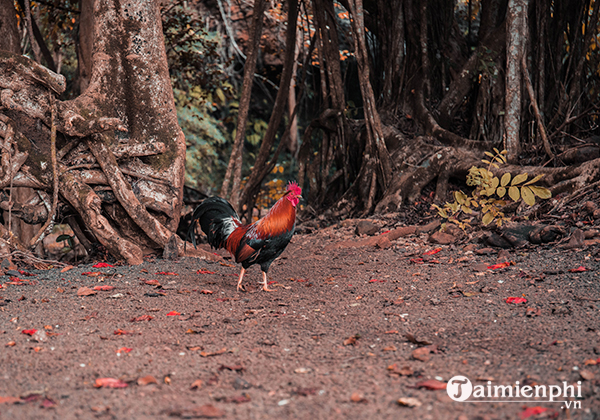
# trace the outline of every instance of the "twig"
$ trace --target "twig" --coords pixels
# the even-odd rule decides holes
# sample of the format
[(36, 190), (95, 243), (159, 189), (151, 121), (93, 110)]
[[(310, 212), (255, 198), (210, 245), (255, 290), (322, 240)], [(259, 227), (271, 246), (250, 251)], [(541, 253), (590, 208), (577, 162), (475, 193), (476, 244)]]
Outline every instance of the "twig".
[(3, 259), (7, 257), (21, 257), (25, 259), (34, 261), (35, 262), (65, 266), (69, 265), (56, 260), (46, 260), (35, 257), (34, 255), (28, 252), (18, 251), (20, 250), (16, 250), (8, 254), (0, 254), (0, 259)]
[(56, 144), (56, 131), (54, 95), (49, 91), (49, 100), (51, 111), (51, 155), (53, 179), (53, 199), (51, 211), (45, 223), (35, 236), (30, 242), (30, 247), (33, 248), (42, 237), (45, 231), (54, 223), (58, 201), (58, 191), (59, 187), (58, 178)]
[(530, 99), (533, 110), (538, 124), (538, 128), (541, 136), (544, 148), (548, 156), (551, 160), (555, 157), (551, 149), (546, 132), (540, 112), (538, 106), (537, 102), (531, 81), (529, 75), (526, 62), (526, 55), (522, 53), (522, 58), (521, 62), (525, 81), (527, 89)]

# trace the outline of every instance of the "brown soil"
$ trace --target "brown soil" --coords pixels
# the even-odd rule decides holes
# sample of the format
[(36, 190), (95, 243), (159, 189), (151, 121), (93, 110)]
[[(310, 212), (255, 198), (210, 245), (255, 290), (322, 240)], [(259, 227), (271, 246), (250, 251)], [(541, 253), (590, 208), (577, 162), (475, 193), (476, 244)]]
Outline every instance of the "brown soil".
[[(96, 268), (86, 264), (71, 269), (29, 270), (34, 276), (3, 277), (0, 301), (0, 419), (103, 419), (205, 418), (248, 419), (519, 419), (530, 414), (525, 408), (539, 406), (548, 410), (528, 418), (600, 419), (600, 285), (597, 248), (565, 251), (556, 247), (541, 247), (509, 252), (513, 265), (497, 269), (486, 268), (497, 262), (496, 252), (480, 256), (459, 246), (442, 246), (440, 253), (423, 255), (434, 248), (424, 235), (397, 239), (387, 250), (374, 247), (324, 249), (326, 245), (353, 238), (352, 228), (335, 227), (296, 236), (281, 258), (272, 265), (269, 275), (277, 292), (267, 293), (259, 289), (260, 270), (253, 266), (246, 275), (247, 293), (235, 291), (239, 267), (227, 260), (223, 263), (184, 258), (178, 261), (148, 260), (143, 265)], [(515, 384), (553, 384), (582, 382), (581, 409), (564, 410), (561, 403), (469, 403), (452, 401), (445, 391), (417, 387), (428, 379), (445, 382), (459, 373), (477, 384)], [(128, 385), (123, 388), (93, 387), (99, 377), (119, 379)], [(115, 286), (88, 296), (77, 296), (82, 287)], [(413, 397), (422, 405), (412, 408), (401, 406), (397, 399)], [(526, 297), (527, 303), (508, 304), (507, 297)], [(39, 329), (32, 337), (21, 331)], [(145, 284), (147, 280), (156, 280), (161, 285)], [(582, 265), (587, 270), (570, 272)]]

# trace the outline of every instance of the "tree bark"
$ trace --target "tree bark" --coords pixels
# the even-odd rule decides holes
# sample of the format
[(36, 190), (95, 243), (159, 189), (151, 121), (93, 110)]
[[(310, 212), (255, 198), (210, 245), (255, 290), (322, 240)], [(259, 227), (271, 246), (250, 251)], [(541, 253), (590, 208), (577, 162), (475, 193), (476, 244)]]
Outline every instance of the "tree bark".
[(507, 158), (511, 162), (517, 162), (519, 158), (520, 149), (521, 112), (522, 94), (522, 81), (520, 69), (521, 58), (524, 54), (528, 31), (526, 23), (526, 19), (528, 7), (528, 0), (509, 0), (507, 24), (507, 45), (506, 74), (505, 127), (505, 147), (508, 152)]

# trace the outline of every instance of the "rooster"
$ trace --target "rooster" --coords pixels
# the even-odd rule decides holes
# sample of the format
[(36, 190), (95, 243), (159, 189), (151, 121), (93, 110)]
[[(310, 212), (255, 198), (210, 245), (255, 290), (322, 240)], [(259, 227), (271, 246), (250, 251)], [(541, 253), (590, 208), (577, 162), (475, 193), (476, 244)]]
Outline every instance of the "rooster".
[(187, 236), (191, 238), (192, 244), (196, 246), (195, 226), (198, 221), (203, 232), (207, 235), (209, 244), (214, 248), (225, 248), (235, 257), (235, 261), (243, 265), (238, 279), (237, 290), (245, 290), (241, 284), (246, 270), (252, 265), (259, 264), (263, 275), (263, 291), (273, 291), (267, 285), (267, 272), (271, 264), (284, 250), (292, 238), (295, 228), (296, 208), (302, 193), (301, 188), (294, 182), (290, 182), (283, 197), (278, 200), (264, 217), (249, 225), (242, 225), (238, 215), (229, 202), (219, 197), (210, 197), (204, 200), (195, 210), (192, 216), (191, 223)]

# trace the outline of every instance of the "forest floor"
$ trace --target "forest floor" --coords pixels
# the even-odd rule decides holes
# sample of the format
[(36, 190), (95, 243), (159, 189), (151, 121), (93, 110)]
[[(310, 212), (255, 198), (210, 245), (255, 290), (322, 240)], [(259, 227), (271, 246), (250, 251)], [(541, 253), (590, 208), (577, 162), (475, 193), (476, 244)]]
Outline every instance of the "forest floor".
[[(600, 419), (600, 278), (598, 245), (569, 251), (552, 244), (505, 251), (498, 267), (497, 249), (481, 254), (474, 252), (481, 245), (432, 245), (425, 234), (403, 237), (382, 248), (361, 245), (348, 223), (295, 235), (282, 257), (272, 265), (269, 276), (274, 293), (260, 290), (260, 270), (253, 266), (245, 276), (246, 292), (235, 291), (239, 267), (229, 259), (214, 262), (185, 257), (176, 261), (149, 259), (139, 266), (94, 267), (87, 263), (68, 269), (10, 271), (0, 280), (0, 419), (147, 419), (182, 418), (267, 419), (561, 419)], [(453, 401), (443, 387), (457, 374), (469, 378), (473, 386), (516, 385), (574, 385), (576, 394), (567, 404), (540, 398), (471, 398), (466, 402)], [(527, 299), (521, 303), (511, 303), (510, 297)]]

